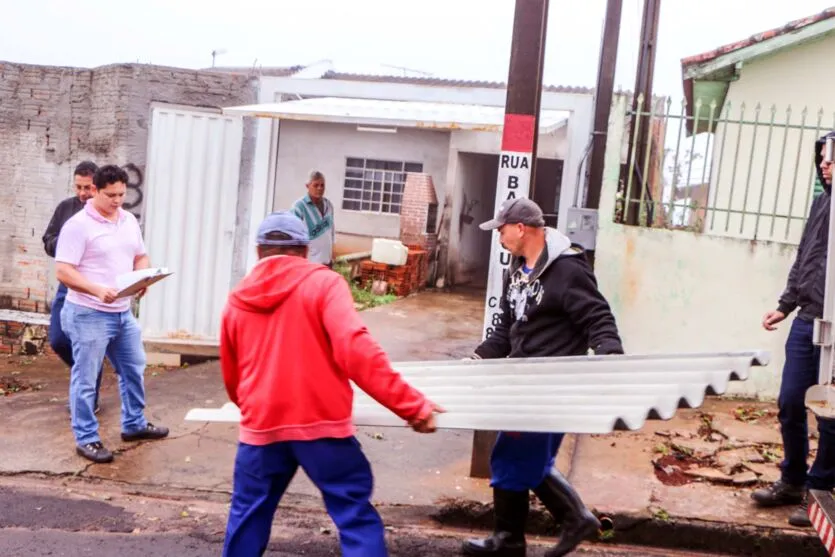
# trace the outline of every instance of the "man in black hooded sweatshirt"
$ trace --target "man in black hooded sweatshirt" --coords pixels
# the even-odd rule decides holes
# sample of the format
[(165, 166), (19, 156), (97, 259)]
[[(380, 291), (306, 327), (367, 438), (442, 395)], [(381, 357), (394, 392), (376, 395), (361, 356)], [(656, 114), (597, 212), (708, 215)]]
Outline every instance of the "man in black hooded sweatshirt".
[[(510, 252), (512, 258), (503, 282), (499, 321), (488, 338), (477, 347), (473, 358), (519, 358), (587, 355), (590, 348), (597, 354), (622, 354), (623, 350), (615, 320), (609, 305), (598, 289), (594, 275), (581, 247), (571, 244), (569, 238), (555, 229), (545, 227), (543, 214), (538, 205), (529, 199), (519, 198), (505, 201), (494, 219), (479, 226), (484, 230), (498, 230), (502, 246)], [(494, 534), (486, 539), (465, 541), (462, 550), (465, 555), (487, 555), (497, 557), (524, 557), (526, 552), (525, 526), (529, 508), (529, 490), (533, 491), (562, 527), (559, 544), (547, 552), (545, 557), (563, 557), (600, 526), (599, 521), (585, 506), (579, 496), (568, 482), (555, 468), (555, 458), (563, 437), (561, 433), (522, 433), (500, 432), (491, 456), (491, 486), (493, 490), (495, 525)]]
[(789, 524), (801, 527), (811, 527), (808, 515), (808, 489), (828, 491), (835, 487), (835, 420), (818, 419), (819, 443), (818, 452), (811, 468), (807, 470), (807, 461), (809, 453), (807, 410), (805, 404), (805, 392), (819, 380), (820, 348), (813, 344), (813, 332), (814, 320), (821, 317), (825, 288), (831, 192), (833, 164), (824, 161), (826, 138), (835, 138), (835, 132), (830, 132), (815, 143), (815, 165), (824, 190), (814, 201), (800, 241), (795, 261), (789, 273), (786, 289), (780, 297), (777, 309), (766, 313), (761, 324), (770, 332), (796, 308), (800, 308), (797, 316), (792, 323), (786, 344), (786, 356), (778, 401), (779, 415), (785, 457), (781, 465), (781, 479), (772, 485), (753, 492), (752, 497), (760, 506), (800, 505), (789, 518)]

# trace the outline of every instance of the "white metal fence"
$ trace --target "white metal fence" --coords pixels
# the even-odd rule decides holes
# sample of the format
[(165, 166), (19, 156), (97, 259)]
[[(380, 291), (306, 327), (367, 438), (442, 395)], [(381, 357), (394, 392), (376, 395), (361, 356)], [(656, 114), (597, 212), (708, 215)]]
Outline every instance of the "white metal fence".
[(624, 164), (616, 207), (615, 220), (622, 223), (629, 206), (637, 207), (639, 225), (683, 230), (753, 240), (767, 240), (795, 245), (799, 240), (812, 198), (822, 188), (814, 165), (814, 144), (817, 138), (835, 127), (835, 114), (813, 109), (740, 104), (734, 107), (729, 101), (722, 107), (697, 101), (691, 111), (683, 101), (677, 108), (668, 100), (665, 104), (638, 114), (637, 124), (629, 133), (632, 146), (639, 140), (640, 126), (649, 126), (649, 142), (642, 161), (633, 154)]

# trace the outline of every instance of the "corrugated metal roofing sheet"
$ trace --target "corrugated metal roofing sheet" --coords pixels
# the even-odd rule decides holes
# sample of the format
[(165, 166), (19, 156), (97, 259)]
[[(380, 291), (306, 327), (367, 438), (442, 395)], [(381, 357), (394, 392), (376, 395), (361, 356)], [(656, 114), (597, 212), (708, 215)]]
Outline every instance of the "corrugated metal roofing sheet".
[[(310, 98), (300, 100), (223, 108), (224, 114), (326, 122), (424, 128), (448, 130), (454, 129), (492, 131), (501, 131), (504, 119), (504, 108), (498, 107), (442, 103), (414, 102), (327, 97), (323, 98)], [(547, 133), (565, 126), (571, 113), (567, 111), (542, 111), (540, 118), (540, 132)]]
[[(472, 87), (504, 89), (507, 84), (503, 82), (471, 80), (450, 79), (430, 77), (418, 77), (364, 74), (329, 71), (323, 74), (322, 79), (394, 83), (446, 87)], [(542, 91), (551, 92), (581, 94), (591, 94), (595, 91), (591, 88), (575, 86), (545, 85)]]
[[(729, 381), (748, 379), (751, 366), (767, 365), (769, 357), (766, 352), (747, 352), (703, 354), (606, 356), (568, 358), (419, 362), (395, 363), (394, 367), (408, 381), (448, 411), (438, 416), (438, 426), (447, 429), (466, 429), (581, 433), (606, 433), (616, 429), (640, 430), (647, 419), (671, 419), (679, 407), (694, 408), (702, 405), (706, 394), (726, 393)], [(402, 420), (355, 387), (354, 420), (357, 425), (374, 426), (403, 426)], [(185, 418), (190, 421), (239, 421), (240, 416), (236, 407), (230, 403), (221, 409), (194, 409)]]

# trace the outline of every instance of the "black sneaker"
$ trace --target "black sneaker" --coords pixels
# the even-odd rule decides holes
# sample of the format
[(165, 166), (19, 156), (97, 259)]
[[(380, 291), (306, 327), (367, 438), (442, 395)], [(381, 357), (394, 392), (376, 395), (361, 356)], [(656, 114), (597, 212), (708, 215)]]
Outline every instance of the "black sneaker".
[(768, 487), (756, 490), (751, 495), (752, 499), (762, 506), (768, 507), (799, 504), (803, 502), (806, 491), (804, 486), (794, 486), (779, 480)]
[(812, 525), (808, 512), (808, 491), (804, 493), (803, 499), (799, 506), (790, 516), (788, 520), (789, 524), (796, 527), (807, 528), (811, 527)]
[(95, 442), (82, 445), (76, 447), (77, 454), (95, 463), (108, 463), (113, 461), (113, 453), (104, 447), (101, 442)]
[(169, 429), (165, 427), (160, 427), (156, 426), (149, 422), (144, 429), (131, 433), (122, 433), (121, 436), (122, 440), (127, 442), (145, 440), (156, 440), (166, 438), (169, 434)]

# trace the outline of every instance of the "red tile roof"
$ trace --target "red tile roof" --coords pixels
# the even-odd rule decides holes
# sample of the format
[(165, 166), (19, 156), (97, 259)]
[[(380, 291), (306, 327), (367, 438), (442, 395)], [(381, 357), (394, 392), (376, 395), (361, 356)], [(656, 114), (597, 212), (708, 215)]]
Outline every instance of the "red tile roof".
[(813, 24), (835, 17), (835, 5), (817, 14), (807, 17), (789, 22), (781, 27), (776, 28), (753, 35), (746, 39), (722, 46), (708, 52), (688, 57), (682, 59), (682, 67), (685, 68), (692, 65), (701, 64), (715, 59), (723, 55), (784, 35), (798, 31)]

